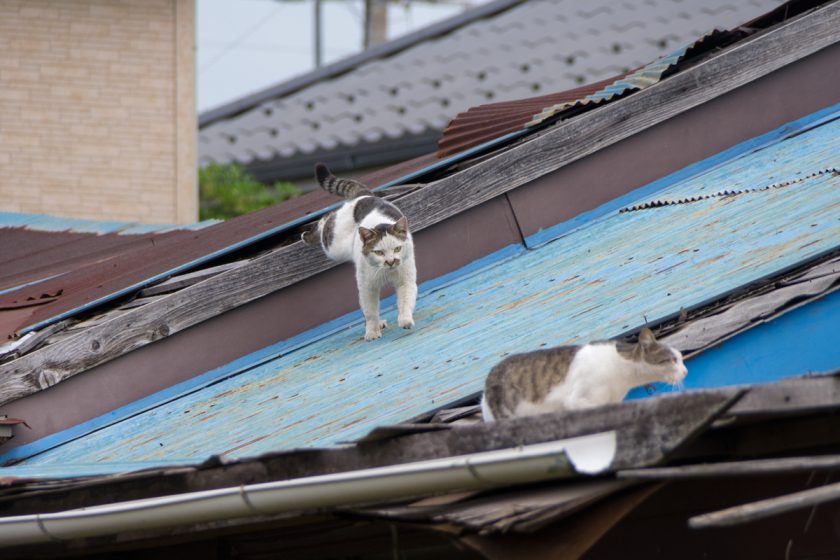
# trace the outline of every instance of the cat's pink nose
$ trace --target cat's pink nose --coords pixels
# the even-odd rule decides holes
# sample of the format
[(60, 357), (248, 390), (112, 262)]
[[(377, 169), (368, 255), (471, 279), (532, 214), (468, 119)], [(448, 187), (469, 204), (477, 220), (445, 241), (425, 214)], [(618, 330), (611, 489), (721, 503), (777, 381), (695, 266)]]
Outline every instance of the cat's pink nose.
[(392, 267), (397, 266), (399, 263), (400, 262), (398, 258), (395, 258), (391, 260), (386, 260), (385, 263), (387, 266)]

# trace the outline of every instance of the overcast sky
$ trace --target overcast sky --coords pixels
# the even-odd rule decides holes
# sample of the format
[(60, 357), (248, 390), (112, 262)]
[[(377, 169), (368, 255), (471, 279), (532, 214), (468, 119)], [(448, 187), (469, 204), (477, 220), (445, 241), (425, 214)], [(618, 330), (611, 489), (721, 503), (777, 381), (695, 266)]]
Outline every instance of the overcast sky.
[[(314, 68), (313, 41), (313, 0), (197, 0), (197, 100), (199, 112), (221, 105), (244, 95), (310, 71)], [(333, 62), (361, 50), (363, 5), (362, 0), (324, 0), (322, 4), (323, 26), (323, 55), (326, 63)], [(466, 4), (478, 5), (488, 0), (452, 0), (433, 4), (413, 0), (390, 6), (388, 37), (394, 38), (460, 12)]]

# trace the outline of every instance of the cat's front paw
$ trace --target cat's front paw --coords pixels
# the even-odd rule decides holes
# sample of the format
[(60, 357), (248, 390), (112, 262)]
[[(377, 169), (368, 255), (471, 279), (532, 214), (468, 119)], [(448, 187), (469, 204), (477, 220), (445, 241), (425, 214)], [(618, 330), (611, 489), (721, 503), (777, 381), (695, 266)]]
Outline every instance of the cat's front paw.
[(367, 341), (371, 341), (377, 339), (381, 337), (382, 333), (381, 329), (367, 329), (363, 338)]
[(382, 332), (387, 326), (387, 321), (382, 320), (372, 324), (367, 324), (364, 339), (368, 341), (374, 340), (379, 338), (382, 336)]
[(411, 315), (406, 316), (398, 316), (398, 325), (405, 329), (411, 329), (414, 325), (414, 321)]

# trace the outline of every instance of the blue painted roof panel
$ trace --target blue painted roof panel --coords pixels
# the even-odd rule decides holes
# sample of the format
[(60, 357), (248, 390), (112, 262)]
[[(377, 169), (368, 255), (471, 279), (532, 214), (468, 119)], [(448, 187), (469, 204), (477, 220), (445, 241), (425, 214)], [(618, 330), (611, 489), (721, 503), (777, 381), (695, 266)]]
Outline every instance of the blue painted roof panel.
[(112, 233), (125, 234), (163, 233), (169, 231), (184, 229), (201, 229), (219, 222), (219, 220), (207, 220), (193, 224), (180, 225), (166, 224), (142, 224), (135, 222), (131, 222), (69, 218), (40, 214), (9, 212), (0, 212), (0, 228), (24, 228), (36, 231), (67, 232), (106, 234)]
[[(245, 372), (31, 458), (24, 465), (89, 464), (99, 462), (197, 461), (215, 453), (246, 457), (273, 450), (331, 445), (356, 438), (378, 425), (395, 423), (481, 389), (485, 374), (503, 355), (550, 345), (610, 337), (650, 320), (661, 318), (840, 246), (840, 177), (829, 172), (784, 188), (625, 213), (612, 212), (534, 250), (522, 251), (458, 281), (424, 292), (418, 302), (415, 330), (389, 329), (379, 342), (364, 343), (358, 321)], [(840, 121), (833, 121), (675, 184), (649, 198), (676, 199), (738, 187), (759, 187), (836, 166), (840, 145)], [(393, 322), (393, 308), (384, 315)]]

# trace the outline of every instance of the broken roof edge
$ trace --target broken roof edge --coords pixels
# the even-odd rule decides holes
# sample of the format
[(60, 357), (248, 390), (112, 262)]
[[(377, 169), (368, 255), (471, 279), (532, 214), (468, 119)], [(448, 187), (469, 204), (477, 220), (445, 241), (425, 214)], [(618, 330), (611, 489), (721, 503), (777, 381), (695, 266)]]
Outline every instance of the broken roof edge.
[(416, 31), (367, 49), (361, 52), (294, 78), (255, 92), (203, 112), (198, 117), (199, 129), (218, 121), (235, 116), (264, 102), (296, 92), (322, 80), (332, 78), (350, 71), (362, 64), (375, 59), (391, 56), (420, 42), (449, 33), (474, 21), (494, 15), (521, 3), (526, 0), (495, 0), (428, 26)]
[[(486, 443), (470, 437), (461, 442), (448, 440), (447, 435), (429, 431), (414, 435), (422, 438), (441, 438), (444, 445), (425, 447), (417, 453), (403, 454), (399, 447), (408, 440), (404, 438), (384, 438), (364, 444), (282, 450), (241, 458), (232, 458), (214, 455), (198, 461), (176, 463), (171, 460), (164, 460), (159, 468), (151, 467), (149, 462), (143, 462), (130, 476), (142, 476), (172, 469), (182, 472), (186, 469), (212, 469), (219, 466), (236, 469), (237, 465), (263, 461), (277, 460), (281, 462), (300, 456), (304, 458), (304, 463), (283, 473), (284, 478), (293, 479), (312, 474), (327, 474), (333, 472), (348, 472), (364, 468), (409, 463), (420, 460), (438, 459), (481, 452), (505, 449), (527, 444), (537, 444), (607, 432), (622, 432), (625, 428), (636, 429), (623, 421), (615, 422), (615, 415), (627, 420), (634, 418), (641, 423), (656, 424), (658, 415), (663, 412), (682, 413), (688, 409), (697, 408), (688, 415), (698, 415), (692, 425), (684, 425), (669, 435), (675, 445), (700, 425), (706, 425), (709, 420), (732, 405), (743, 392), (743, 388), (718, 388), (673, 395), (664, 395), (660, 398), (622, 402), (606, 405), (590, 410), (577, 410), (493, 423), (459, 426), (458, 428), (474, 434), (492, 434), (500, 427), (501, 435)], [(582, 462), (580, 471), (598, 471), (604, 468), (615, 470), (628, 464), (656, 464), (664, 450), (658, 447), (641, 450), (619, 446), (614, 460), (595, 469), (590, 461), (588, 469)], [(17, 472), (25, 476), (27, 470), (41, 467), (37, 465), (18, 465), (0, 468), (0, 474)], [(99, 468), (104, 473), (109, 467), (104, 463), (99, 465), (75, 465), (86, 469), (80, 477), (95, 476), (93, 469)], [(307, 459), (319, 454), (328, 460), (313, 463)], [(331, 457), (337, 459), (341, 469), (329, 465)], [(383, 453), (370, 453), (375, 447), (381, 447)], [(563, 422), (564, 418), (573, 418), (577, 422)], [(543, 426), (542, 430), (531, 430), (534, 425)], [(49, 467), (50, 474), (55, 474), (55, 467)], [(261, 472), (263, 479), (271, 474)], [(681, 400), (689, 406), (677, 404)]]
[[(383, 457), (392, 464), (406, 462), (407, 453), (416, 450), (413, 461), (455, 454), (463, 446), (496, 445), (498, 441), (533, 441), (535, 433), (555, 429), (558, 437), (569, 436), (564, 425), (581, 423), (581, 416), (545, 415), (524, 423), (511, 422), (496, 426), (460, 427), (445, 434), (420, 434), (375, 444), (364, 453), (365, 464), (357, 463), (358, 450), (324, 450), (313, 453), (294, 451), (226, 462), (217, 457), (201, 465), (179, 469), (161, 469), (122, 476), (55, 481), (39, 481), (11, 478), (4, 481), (11, 486), (0, 495), (0, 502), (9, 516), (66, 511), (71, 509), (241, 485), (268, 482), (322, 473), (331, 467), (340, 466), (339, 472), (382, 464)], [(790, 415), (805, 417), (807, 405), (815, 401), (830, 404), (830, 410), (837, 410), (837, 373), (829, 376), (795, 379), (779, 384), (745, 387), (736, 402), (725, 403), (715, 412), (716, 401), (709, 399), (700, 407), (698, 401), (682, 400), (689, 395), (647, 401), (668, 401), (690, 405), (693, 413), (678, 408), (660, 409), (657, 419), (667, 418), (678, 426), (682, 417), (689, 417), (693, 426), (699, 426), (683, 445), (673, 446), (679, 439), (661, 431), (647, 432), (649, 415), (643, 414), (644, 423), (632, 432), (631, 427), (638, 424), (638, 418), (628, 414), (628, 410), (641, 410), (625, 403), (609, 410), (618, 420), (625, 419), (624, 425), (615, 422), (623, 431), (625, 448), (638, 441), (648, 448), (663, 442), (657, 438), (661, 433), (667, 437), (667, 444), (661, 451), (665, 461), (654, 467), (616, 469), (614, 476), (668, 476), (662, 469), (685, 463), (688, 469), (701, 469), (701, 477), (708, 470), (743, 464), (744, 454), (728, 449), (713, 461), (718, 466), (704, 467), (709, 454), (701, 455), (703, 447), (721, 430), (713, 421), (721, 418), (734, 428), (755, 432), (759, 422), (763, 434), (772, 435), (772, 420)], [(793, 448), (787, 443), (777, 448), (763, 447), (758, 455), (768, 458), (750, 463), (760, 467), (753, 475), (779, 468), (805, 473), (809, 469), (836, 468), (837, 455), (797, 465), (784, 459), (775, 460)], [(762, 412), (766, 410), (774, 417), (746, 426), (737, 421), (746, 411)], [(223, 527), (242, 526), (249, 523), (279, 520), (277, 516), (226, 522)], [(606, 410), (593, 409), (586, 414), (591, 433)], [(182, 535), (221, 528), (221, 526), (183, 526)], [(317, 510), (318, 514), (347, 516), (348, 512), (343, 509)], [(813, 443), (806, 450), (798, 449), (799, 457), (815, 453)], [(297, 518), (313, 514), (314, 510), (289, 513)], [(159, 533), (144, 533), (142, 539), (169, 536)], [(821, 415), (821, 426), (829, 427), (828, 415)], [(537, 490), (550, 492), (552, 487), (541, 484)], [(19, 558), (25, 551), (16, 549), (9, 552)], [(712, 391), (706, 397), (725, 396), (719, 391)], [(123, 544), (132, 540), (132, 535), (123, 534)], [(701, 409), (706, 410), (705, 421), (701, 421)], [(453, 437), (462, 429), (466, 437)], [(407, 521), (394, 517), (385, 522)], [(412, 499), (410, 507), (421, 504)], [(408, 522), (425, 522), (414, 518)]]

